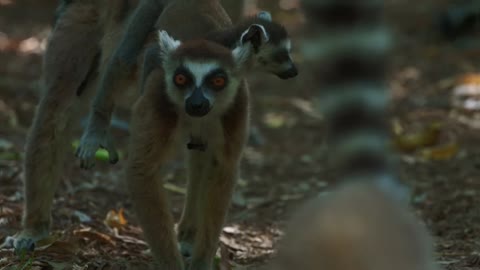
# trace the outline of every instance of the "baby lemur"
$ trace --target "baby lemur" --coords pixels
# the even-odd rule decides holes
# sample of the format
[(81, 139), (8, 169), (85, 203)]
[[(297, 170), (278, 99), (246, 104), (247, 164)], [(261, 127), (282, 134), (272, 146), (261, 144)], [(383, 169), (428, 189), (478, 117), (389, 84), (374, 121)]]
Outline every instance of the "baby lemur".
[(133, 107), (132, 128), (126, 172), (126, 180), (134, 204), (134, 208), (159, 269), (183, 269), (181, 255), (177, 248), (173, 221), (166, 200), (158, 169), (178, 151), (186, 151), (188, 162), (188, 197), (179, 227), (179, 238), (181, 250), (184, 256), (190, 257), (188, 269), (203, 270), (211, 270), (219, 235), (230, 203), (232, 191), (237, 177), (240, 159), (248, 128), (248, 116), (249, 108), (248, 89), (241, 72), (254, 49), (248, 44), (240, 44), (232, 50), (215, 43), (204, 40), (193, 40), (182, 43), (171, 38), (165, 31), (159, 33), (159, 56), (162, 62), (162, 68), (153, 69), (146, 79), (144, 92)]

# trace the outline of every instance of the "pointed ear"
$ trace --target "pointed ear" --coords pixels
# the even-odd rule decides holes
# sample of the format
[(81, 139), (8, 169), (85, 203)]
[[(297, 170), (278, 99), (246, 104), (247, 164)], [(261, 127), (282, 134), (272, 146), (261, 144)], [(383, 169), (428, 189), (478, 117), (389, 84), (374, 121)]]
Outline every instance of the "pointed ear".
[(160, 54), (162, 59), (166, 58), (167, 57), (176, 49), (180, 46), (181, 42), (172, 38), (166, 31), (162, 30), (158, 33), (159, 44), (160, 48)]
[(245, 65), (252, 54), (252, 48), (253, 47), (248, 44), (240, 44), (232, 50), (232, 55), (235, 63), (237, 67), (237, 68), (241, 68)]
[(247, 30), (242, 33), (240, 41), (241, 44), (251, 43), (255, 50), (257, 51), (259, 47), (269, 41), (269, 36), (264, 26), (263, 26), (259, 24), (252, 24)]
[(271, 22), (272, 21), (272, 17), (270, 12), (266, 11), (260, 11), (257, 15), (258, 18), (261, 19)]

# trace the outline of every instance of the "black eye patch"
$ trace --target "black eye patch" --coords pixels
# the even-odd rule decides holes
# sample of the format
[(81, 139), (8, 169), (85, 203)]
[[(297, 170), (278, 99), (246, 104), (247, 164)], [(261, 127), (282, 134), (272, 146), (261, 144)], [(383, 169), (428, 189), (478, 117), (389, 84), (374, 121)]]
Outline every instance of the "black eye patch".
[(216, 90), (220, 90), (226, 87), (228, 83), (228, 76), (224, 69), (216, 69), (207, 74), (205, 78), (203, 83), (207, 85), (209, 87)]
[(172, 78), (173, 82), (176, 86), (180, 88), (184, 88), (190, 86), (193, 82), (194, 84), (194, 77), (190, 71), (184, 67), (180, 65), (175, 71)]
[(281, 63), (288, 62), (290, 59), (289, 53), (285, 50), (281, 50), (274, 53), (273, 52), (272, 58), (274, 62)]

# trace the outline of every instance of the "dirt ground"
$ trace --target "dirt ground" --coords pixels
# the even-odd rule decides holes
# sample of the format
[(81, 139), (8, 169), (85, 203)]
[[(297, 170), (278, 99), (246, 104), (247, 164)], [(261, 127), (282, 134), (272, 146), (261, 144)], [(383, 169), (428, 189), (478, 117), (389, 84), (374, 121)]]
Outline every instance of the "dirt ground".
[[(436, 124), (435, 143), (418, 143), (413, 148), (401, 147), (400, 170), (402, 178), (412, 190), (412, 207), (428, 227), (435, 240), (436, 255), (440, 264), (447, 270), (463, 270), (480, 269), (480, 182), (477, 178), (480, 172), (480, 137), (477, 130), (467, 120), (476, 117), (471, 110), (463, 117), (451, 106), (452, 89), (459, 85), (459, 77), (478, 72), (480, 49), (473, 36), (461, 41), (447, 41), (439, 38), (438, 29), (431, 23), (448, 1), (428, 0), (419, 1), (403, 0), (389, 0), (387, 4), (387, 18), (395, 36), (395, 47), (392, 53), (389, 83), (392, 93), (392, 130), (398, 142), (427, 131)], [(252, 77), (250, 81), (253, 98), (252, 122), (259, 132), (261, 140), (247, 147), (240, 180), (235, 193), (231, 210), (221, 238), (221, 254), (239, 269), (257, 269), (272, 257), (288, 216), (302, 203), (328, 190), (334, 183), (332, 174), (326, 169), (323, 143), (324, 129), (321, 115), (312, 110), (312, 101), (316, 95), (316, 89), (309, 83), (309, 63), (295, 50), (295, 56), (299, 63), (301, 75), (290, 81), (281, 81), (272, 76)], [(0, 269), (109, 269), (121, 269), (127, 265), (139, 267), (146, 264), (150, 259), (122, 179), (124, 159), (114, 166), (98, 161), (95, 170), (81, 171), (73, 155), (66, 162), (62, 182), (55, 198), (53, 213), (53, 236), (32, 255), (17, 256), (9, 249), (0, 250)], [(0, 242), (19, 230), (22, 210), (22, 165), (25, 137), (39, 96), (38, 81), (41, 75), (41, 58), (46, 38), (51, 28), (56, 1), (16, 1), (0, 0)], [(179, 219), (185, 194), (184, 165), (180, 160), (168, 165), (164, 178), (171, 200), (172, 213)], [(274, 13), (292, 30), (296, 44), (301, 42), (297, 12)], [(120, 146), (124, 145), (128, 137), (128, 131), (118, 129), (115, 133)], [(480, 85), (480, 79), (472, 75), (466, 79)], [(123, 214), (112, 212), (122, 209)]]

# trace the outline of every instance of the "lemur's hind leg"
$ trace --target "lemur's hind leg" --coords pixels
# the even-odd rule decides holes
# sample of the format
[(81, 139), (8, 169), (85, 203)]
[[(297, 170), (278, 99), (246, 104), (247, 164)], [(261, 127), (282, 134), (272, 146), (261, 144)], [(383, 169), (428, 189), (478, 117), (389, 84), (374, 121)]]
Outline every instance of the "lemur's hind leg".
[(87, 97), (77, 99), (77, 92), (84, 87), (88, 88), (92, 83), (85, 81), (93, 79), (96, 62), (99, 52), (100, 31), (97, 25), (98, 16), (94, 5), (75, 3), (69, 5), (57, 22), (49, 41), (44, 60), (43, 71), (44, 73), (42, 95), (26, 142), (24, 196), (25, 200), (22, 227), (22, 232), (16, 237), (15, 246), (19, 249), (32, 249), (32, 242), (48, 235), (51, 223), (51, 209), (54, 195), (61, 175), (64, 158), (71, 149), (69, 142), (73, 126), (78, 123), (77, 108), (82, 102), (87, 102)]

